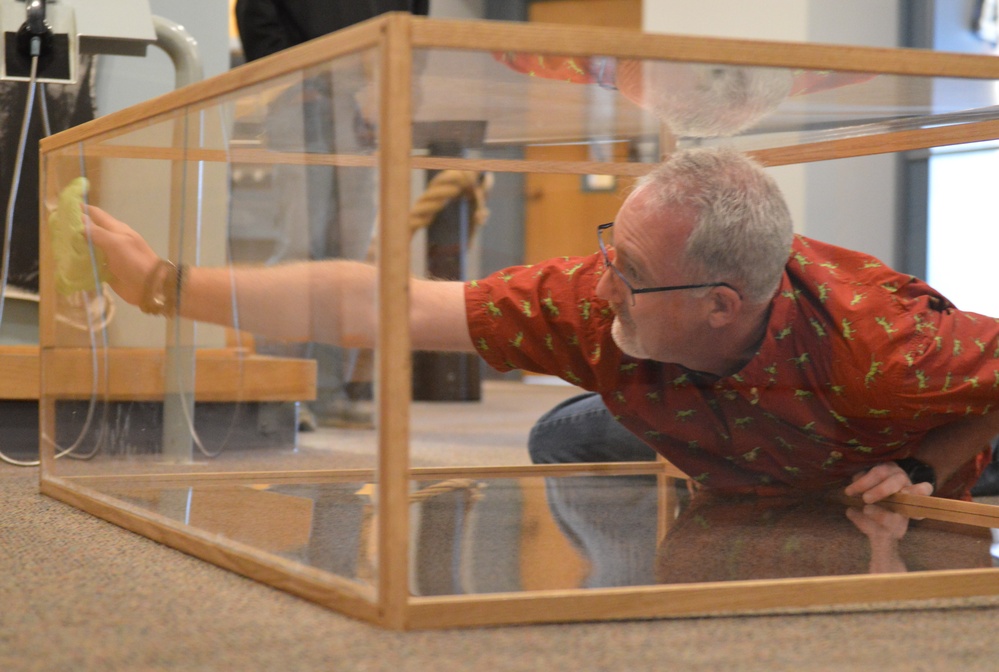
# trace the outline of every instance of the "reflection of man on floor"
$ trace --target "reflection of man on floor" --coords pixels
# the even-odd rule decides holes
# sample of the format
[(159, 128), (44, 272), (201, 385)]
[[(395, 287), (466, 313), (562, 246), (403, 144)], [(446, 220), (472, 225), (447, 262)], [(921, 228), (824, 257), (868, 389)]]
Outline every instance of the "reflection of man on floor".
[[(676, 152), (640, 182), (611, 223), (597, 227), (600, 250), (593, 255), (507, 269), (485, 279), (466, 283), (416, 279), (410, 285), (410, 330), (414, 349), (474, 351), (499, 370), (520, 368), (554, 375), (599, 394), (610, 413), (595, 420), (606, 425), (608, 415), (706, 488), (760, 494), (839, 489), (872, 502), (897, 492), (965, 498), (989, 457), (988, 440), (999, 432), (994, 387), (999, 379), (999, 321), (958, 310), (923, 281), (893, 271), (874, 258), (793, 234), (788, 210), (776, 184), (752, 161), (732, 150), (697, 149)], [(232, 324), (234, 285), (241, 324), (250, 331), (293, 340), (324, 339), (334, 343), (371, 343), (375, 322), (375, 270), (363, 264), (333, 261), (260, 268), (190, 268), (181, 273), (153, 273), (161, 264), (152, 249), (127, 226), (92, 206), (91, 238), (107, 255), (115, 290), (128, 302), (143, 304), (146, 284), (179, 300), (150, 312), (176, 312), (193, 319)]]
[(650, 584), (655, 582), (654, 572), (657, 540), (659, 495), (656, 476), (574, 477), (545, 478), (547, 500), (553, 517), (562, 533), (588, 562), (589, 568), (582, 587), (592, 588)]
[(879, 505), (847, 508), (843, 505), (801, 496), (767, 498), (721, 497), (699, 492), (665, 535), (658, 549), (655, 572), (658, 583), (675, 583), (826, 576), (993, 567), (990, 552), (991, 535), (989, 529), (927, 520), (914, 520)]
[(928, 520), (916, 520), (876, 504), (857, 507), (800, 494), (779, 497), (723, 496), (706, 489), (681, 498), (679, 514), (665, 522), (665, 535), (659, 538), (660, 488), (675, 488), (674, 482), (659, 483), (656, 476), (571, 476), (545, 478), (549, 507), (561, 531), (590, 565), (582, 587), (599, 587), (847, 575), (992, 567), (990, 529)]

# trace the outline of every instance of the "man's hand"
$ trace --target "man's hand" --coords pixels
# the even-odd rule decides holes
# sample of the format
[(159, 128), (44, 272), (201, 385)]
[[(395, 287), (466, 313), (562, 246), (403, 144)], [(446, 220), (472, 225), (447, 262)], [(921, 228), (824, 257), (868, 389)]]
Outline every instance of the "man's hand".
[(96, 206), (85, 206), (84, 219), (87, 234), (94, 245), (105, 253), (108, 271), (113, 275), (110, 285), (115, 292), (128, 303), (138, 305), (142, 299), (147, 279), (159, 261), (159, 257), (142, 237), (127, 225)]
[(929, 483), (912, 484), (904, 470), (894, 462), (886, 462), (877, 465), (868, 471), (858, 473), (853, 477), (853, 481), (845, 490), (846, 496), (860, 496), (865, 503), (872, 504), (898, 492), (928, 496), (933, 494), (933, 486)]

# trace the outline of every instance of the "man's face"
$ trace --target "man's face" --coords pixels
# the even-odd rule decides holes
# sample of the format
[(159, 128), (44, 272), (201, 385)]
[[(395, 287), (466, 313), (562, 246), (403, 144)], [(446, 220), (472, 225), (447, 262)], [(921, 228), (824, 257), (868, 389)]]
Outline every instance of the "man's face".
[[(639, 358), (684, 364), (702, 336), (702, 316), (706, 300), (701, 290), (684, 290), (634, 295), (633, 306), (631, 291), (614, 272), (606, 271), (597, 286), (597, 295), (608, 301), (616, 314), (612, 329), (613, 340), (626, 354)], [(630, 196), (619, 211), (613, 230), (612, 262), (634, 288), (688, 284), (695, 280), (685, 275), (680, 263), (683, 248), (692, 226), (692, 215), (684, 210), (654, 213), (646, 207), (643, 191), (639, 189)]]

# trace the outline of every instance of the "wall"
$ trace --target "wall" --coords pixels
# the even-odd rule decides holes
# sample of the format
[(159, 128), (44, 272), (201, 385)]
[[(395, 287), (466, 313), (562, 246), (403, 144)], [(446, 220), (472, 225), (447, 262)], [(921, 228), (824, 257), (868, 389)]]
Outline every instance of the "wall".
[[(915, 211), (907, 222), (906, 240), (912, 241), (909, 251), (918, 264), (919, 274), (962, 309), (994, 316), (999, 315), (999, 301), (991, 275), (999, 232), (995, 227), (997, 208), (994, 185), (999, 166), (999, 139), (988, 142), (940, 148), (928, 152), (912, 153), (907, 165), (915, 180), (923, 180), (923, 186), (913, 181), (911, 202)], [(999, 46), (979, 39), (969, 28), (979, 8), (978, 0), (949, 0), (931, 3), (925, 10), (931, 18), (929, 34), (914, 36), (914, 43), (934, 49), (966, 53), (999, 55)], [(999, 87), (987, 80), (979, 83), (978, 95), (982, 98), (982, 106), (999, 104)], [(942, 85), (937, 95), (946, 97), (948, 90)]]
[(483, 17), (485, 12), (485, 0), (430, 0), (430, 17), (437, 18), (474, 19)]
[[(166, 53), (157, 47), (150, 46), (145, 58), (114, 56), (101, 57), (98, 68), (97, 87), (97, 106), (99, 115), (107, 114), (171, 91), (174, 87), (175, 68)], [(183, 26), (197, 42), (205, 75), (209, 77), (227, 71), (229, 67), (229, 16), (227, 3), (214, 0), (149, 0), (152, 14), (170, 20)]]
[[(163, 218), (163, 226), (150, 229), (149, 241), (159, 253), (167, 254), (168, 221), (171, 210), (171, 189), (158, 186), (171, 184), (170, 166), (162, 162), (109, 161), (104, 167), (104, 191), (101, 204), (125, 221), (141, 221), (147, 225), (152, 218)], [(155, 46), (149, 46), (146, 57), (102, 56), (98, 64), (97, 89), (97, 115), (105, 115), (172, 91), (175, 87), (175, 67), (165, 51)], [(151, 13), (181, 25), (197, 42), (205, 77), (221, 74), (229, 69), (230, 55), (228, 6), (225, 2), (196, 0), (150, 0)], [(109, 331), (117, 343), (138, 345), (158, 342), (165, 337), (163, 325), (143, 318), (137, 309), (119, 302), (117, 319), (110, 325)], [(224, 221), (228, 206), (225, 196), (226, 172), (218, 166), (210, 165), (206, 173), (207, 183), (218, 187), (205, 189), (203, 211), (207, 218)], [(205, 345), (222, 345), (225, 333), (219, 328), (203, 325), (198, 328), (198, 341)], [(214, 245), (207, 245), (201, 261), (221, 263), (224, 244), (220, 241)], [(156, 186), (146, 189), (139, 200), (135, 194), (135, 171), (143, 171), (144, 184)], [(145, 132), (151, 134), (170, 132), (166, 128), (152, 128)], [(114, 179), (115, 171), (124, 171), (120, 179)], [(168, 144), (171, 140), (167, 137), (159, 142)]]
[[(754, 0), (699, 0), (696, 4), (685, 0), (644, 0), (643, 29), (648, 32), (675, 33), (743, 38), (892, 47), (899, 45), (899, 6), (896, 0)], [(872, 253), (892, 265), (896, 259), (895, 227), (896, 215), (896, 157), (887, 155), (777, 168), (772, 171), (784, 190), (799, 232), (819, 239)]]

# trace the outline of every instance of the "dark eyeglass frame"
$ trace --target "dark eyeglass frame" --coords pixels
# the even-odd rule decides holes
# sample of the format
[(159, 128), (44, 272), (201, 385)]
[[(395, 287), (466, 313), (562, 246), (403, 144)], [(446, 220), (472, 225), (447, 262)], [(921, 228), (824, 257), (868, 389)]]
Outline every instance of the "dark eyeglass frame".
[(631, 304), (635, 304), (635, 295), (639, 294), (716, 287), (726, 287), (736, 292), (741, 298), (742, 296), (738, 289), (726, 282), (717, 282), (690, 284), (644, 288), (636, 288), (631, 283), (610, 259), (608, 247), (603, 240), (603, 233), (609, 230), (614, 226), (613, 222), (597, 225), (598, 246), (603, 256), (606, 267), (612, 270), (628, 289), (631, 294)]

